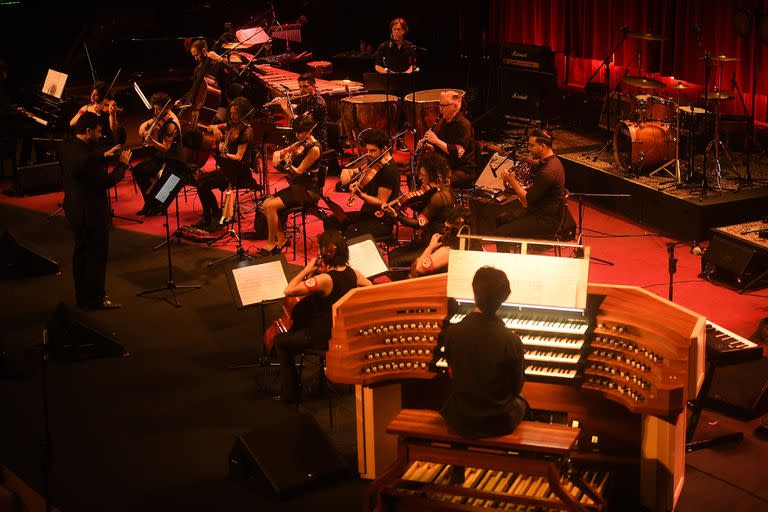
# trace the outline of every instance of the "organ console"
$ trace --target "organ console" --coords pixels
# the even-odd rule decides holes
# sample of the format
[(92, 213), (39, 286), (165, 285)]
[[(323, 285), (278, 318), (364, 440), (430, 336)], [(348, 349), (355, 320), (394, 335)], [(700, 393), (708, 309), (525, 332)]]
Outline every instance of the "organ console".
[[(525, 348), (526, 380), (523, 390), (535, 420), (579, 427), (580, 431), (572, 460), (579, 471), (612, 472), (625, 484), (623, 499), (639, 501), (651, 510), (672, 510), (684, 485), (686, 401), (695, 396), (704, 379), (705, 318), (643, 289), (631, 286), (587, 283), (589, 252), (581, 259), (522, 254), (505, 254), (452, 250), (447, 274), (354, 289), (334, 305), (334, 326), (327, 359), (327, 375), (331, 381), (356, 384), (359, 471), (364, 478), (376, 478), (396, 459), (396, 439), (386, 432), (386, 426), (402, 408), (439, 409), (448, 393), (448, 378), (443, 375), (446, 364), (440, 357), (439, 324), (459, 321), (472, 307), (471, 279), (476, 269), (487, 264), (507, 272), (513, 292), (498, 312), (508, 327), (520, 335)], [(467, 467), (479, 468), (471, 453), (465, 456)], [(442, 472), (431, 472), (436, 479)]]

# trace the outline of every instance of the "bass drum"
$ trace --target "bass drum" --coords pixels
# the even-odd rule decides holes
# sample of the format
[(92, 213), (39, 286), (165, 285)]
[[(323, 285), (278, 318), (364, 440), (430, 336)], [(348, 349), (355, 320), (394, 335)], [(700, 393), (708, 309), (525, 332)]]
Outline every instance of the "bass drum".
[[(433, 89), (415, 92), (415, 101), (413, 93), (405, 95), (403, 105), (405, 119), (415, 128), (416, 132), (415, 139), (421, 139), (426, 131), (430, 129), (436, 120), (439, 113), (439, 104), (442, 91), (451, 90), (456, 91), (463, 99), (465, 94), (464, 90), (454, 89)], [(462, 111), (464, 106), (462, 102)]]
[(675, 157), (674, 135), (670, 124), (658, 122), (651, 122), (639, 123), (628, 121), (620, 121), (617, 126), (614, 133), (614, 149), (616, 165), (622, 170), (641, 174), (652, 171)]
[(396, 127), (398, 119), (398, 103), (400, 98), (392, 95), (378, 94), (362, 94), (360, 95), (343, 98), (339, 104), (339, 111), (342, 127), (342, 135), (351, 141), (356, 140), (360, 132), (366, 129), (373, 128), (380, 129), (391, 135)]

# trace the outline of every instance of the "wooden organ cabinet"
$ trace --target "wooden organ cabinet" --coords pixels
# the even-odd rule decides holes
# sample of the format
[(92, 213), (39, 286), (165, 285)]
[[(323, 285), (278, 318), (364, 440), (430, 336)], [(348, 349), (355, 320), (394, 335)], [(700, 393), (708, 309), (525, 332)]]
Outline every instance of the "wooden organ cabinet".
[[(363, 478), (376, 479), (398, 456), (397, 438), (385, 432), (387, 426), (402, 409), (440, 409), (447, 395), (449, 382), (441, 367), (438, 337), (443, 322), (457, 321), (473, 307), (471, 281), (476, 269), (489, 264), (507, 273), (513, 291), (499, 312), (506, 325), (520, 335), (525, 347), (526, 381), (522, 392), (531, 406), (533, 420), (579, 428), (575, 450), (569, 459), (574, 473), (590, 476), (604, 488), (607, 473), (614, 475), (616, 493), (624, 504), (639, 502), (652, 511), (673, 510), (684, 484), (686, 401), (695, 396), (703, 380), (705, 345), (705, 318), (643, 289), (631, 286), (586, 283), (590, 255), (587, 247), (583, 259), (521, 254), (505, 254), (452, 250), (447, 274), (354, 289), (334, 305), (334, 325), (327, 358), (327, 375), (331, 381), (356, 385), (357, 435), (359, 472)], [(472, 451), (464, 452), (461, 461), (468, 468), (483, 468)], [(413, 477), (421, 461), (408, 461), (409, 470), (394, 480), (401, 483)], [(431, 461), (430, 472), (435, 479), (451, 461)], [(485, 506), (471, 507), (470, 500), (459, 509), (472, 510)], [(612, 506), (609, 492), (608, 509), (621, 510), (622, 504)]]

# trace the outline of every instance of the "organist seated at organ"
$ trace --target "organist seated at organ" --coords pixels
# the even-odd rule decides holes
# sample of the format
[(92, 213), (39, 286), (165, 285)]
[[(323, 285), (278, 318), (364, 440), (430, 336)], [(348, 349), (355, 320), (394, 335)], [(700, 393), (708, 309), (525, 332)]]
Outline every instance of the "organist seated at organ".
[(445, 358), (451, 375), (450, 396), (442, 408), (441, 413), (450, 429), (463, 437), (470, 438), (492, 437), (510, 434), (523, 418), (527, 409), (527, 402), (520, 394), (524, 381), (524, 352), (521, 339), (504, 325), (503, 321), (497, 316), (498, 309), (511, 292), (507, 275), (500, 270), (488, 266), (478, 269), (473, 278), (472, 285), (476, 305), (474, 311), (457, 324), (450, 325), (441, 332), (435, 356)]

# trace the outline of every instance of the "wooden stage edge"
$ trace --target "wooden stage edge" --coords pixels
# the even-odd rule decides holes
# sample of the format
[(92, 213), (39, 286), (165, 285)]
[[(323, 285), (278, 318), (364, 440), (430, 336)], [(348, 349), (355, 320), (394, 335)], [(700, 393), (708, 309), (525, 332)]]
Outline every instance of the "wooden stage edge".
[[(756, 187), (735, 192), (709, 193), (703, 198), (680, 198), (630, 179), (608, 172), (571, 158), (565, 154), (560, 156), (566, 171), (566, 186), (571, 193), (612, 194), (631, 194), (630, 198), (591, 198), (586, 202), (606, 208), (627, 218), (683, 240), (709, 240), (712, 228), (756, 220), (768, 215), (768, 187)], [(588, 221), (584, 227), (589, 228)]]

